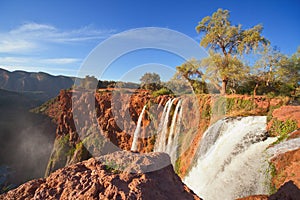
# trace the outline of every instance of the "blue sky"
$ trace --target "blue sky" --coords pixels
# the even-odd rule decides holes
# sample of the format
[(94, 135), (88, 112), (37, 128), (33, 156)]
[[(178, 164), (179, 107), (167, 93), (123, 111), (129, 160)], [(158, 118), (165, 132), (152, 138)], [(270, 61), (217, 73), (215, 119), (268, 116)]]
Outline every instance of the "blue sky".
[[(300, 5), (299, 1), (278, 0), (274, 1), (264, 0), (245, 1), (235, 0), (226, 1), (222, 0), (212, 0), (208, 1), (190, 0), (183, 1), (145, 0), (73, 1), (19, 1), (1, 0), (0, 5), (0, 67), (10, 70), (43, 71), (56, 75), (60, 74), (76, 76), (82, 63), (92, 50), (101, 42), (113, 35), (131, 29), (143, 27), (157, 27), (168, 28), (183, 33), (199, 42), (199, 37), (194, 28), (202, 18), (211, 14), (219, 8), (231, 10), (231, 20), (233, 24), (242, 24), (245, 29), (260, 23), (264, 26), (263, 34), (274, 45), (278, 46), (282, 52), (289, 55), (295, 52), (300, 43)], [(172, 67), (181, 64), (184, 60), (175, 55), (159, 51), (146, 50), (132, 54), (124, 55), (118, 60), (112, 63), (113, 67), (100, 78), (118, 80), (137, 66), (149, 63), (156, 63)]]

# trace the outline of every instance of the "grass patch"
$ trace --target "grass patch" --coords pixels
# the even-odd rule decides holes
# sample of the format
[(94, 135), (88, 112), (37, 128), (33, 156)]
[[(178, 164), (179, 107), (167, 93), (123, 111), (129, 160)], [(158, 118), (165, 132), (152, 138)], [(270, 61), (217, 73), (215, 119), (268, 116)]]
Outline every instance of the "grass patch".
[(125, 167), (123, 165), (119, 165), (113, 160), (109, 160), (111, 161), (106, 161), (105, 164), (105, 170), (106, 170), (111, 173), (116, 174), (118, 174), (125, 170)]
[[(267, 170), (267, 173), (271, 176), (271, 180), (277, 175), (277, 172), (274, 164), (270, 162), (269, 161), (269, 166)], [(270, 180), (269, 190), (269, 194), (273, 194), (277, 192), (277, 190), (275, 184), (271, 183), (273, 182), (271, 181)]]
[(269, 132), (271, 136), (276, 136), (279, 138), (272, 144), (277, 144), (283, 141), (287, 138), (288, 138), (288, 134), (297, 129), (297, 122), (294, 120), (289, 119), (285, 121), (281, 121), (276, 119), (275, 118), (269, 131)]

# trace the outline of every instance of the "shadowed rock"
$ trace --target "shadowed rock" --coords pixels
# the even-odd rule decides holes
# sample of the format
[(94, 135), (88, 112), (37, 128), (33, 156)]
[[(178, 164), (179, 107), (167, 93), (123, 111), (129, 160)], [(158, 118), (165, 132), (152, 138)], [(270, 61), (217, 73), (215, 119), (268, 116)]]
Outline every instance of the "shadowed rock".
[(298, 187), (292, 182), (294, 181), (290, 181), (288, 182), (287, 182), (274, 194), (269, 197), (269, 200), (299, 200), (300, 198), (300, 191)]

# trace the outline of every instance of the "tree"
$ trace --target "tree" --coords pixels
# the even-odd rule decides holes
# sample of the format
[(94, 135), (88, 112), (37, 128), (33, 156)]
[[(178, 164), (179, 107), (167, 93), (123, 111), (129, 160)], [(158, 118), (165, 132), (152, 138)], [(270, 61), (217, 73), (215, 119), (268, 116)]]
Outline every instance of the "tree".
[(276, 47), (272, 47), (268, 46), (269, 47), (265, 48), (259, 60), (255, 63), (254, 72), (252, 76), (252, 78), (255, 82), (255, 86), (253, 91), (253, 95), (255, 96), (258, 88), (260, 85), (265, 84), (266, 87), (271, 87), (272, 85), (273, 84), (277, 82), (281, 82), (283, 77), (285, 73), (282, 68), (283, 65), (287, 64), (287, 57), (282, 54)]
[[(240, 59), (235, 56), (234, 57), (226, 56), (224, 59), (223, 57), (220, 53), (216, 53), (210, 50), (210, 54), (208, 58), (204, 58), (201, 62), (201, 65), (205, 67), (207, 69), (206, 70), (203, 76), (204, 79), (209, 81), (212, 85), (214, 85), (217, 90), (219, 90), (223, 96), (226, 92), (227, 87), (228, 83), (232, 83), (232, 85), (237, 82), (243, 79), (248, 75), (249, 71), (249, 67), (245, 65), (244, 64)], [(222, 85), (220, 87), (220, 83), (221, 81)]]
[[(238, 56), (249, 53), (256, 49), (261, 45), (265, 45), (269, 43), (261, 34), (263, 28), (261, 25), (257, 25), (251, 28), (243, 30), (241, 25), (233, 26), (229, 20), (229, 11), (227, 10), (218, 9), (212, 16), (208, 16), (202, 19), (195, 28), (198, 33), (204, 33), (200, 45), (209, 49), (210, 53), (209, 58), (204, 59), (204, 63), (209, 74), (214, 74), (215, 81), (212, 81), (220, 91), (221, 94), (225, 94), (228, 81), (234, 76), (237, 78), (245, 71), (241, 61), (239, 61)], [(208, 77), (212, 76), (205, 76)]]
[(299, 88), (300, 84), (300, 47), (298, 47), (297, 52), (296, 52), (287, 60), (286, 64), (283, 65), (281, 69), (280, 74), (282, 76), (282, 80), (291, 87), (294, 96), (296, 93), (297, 88)]
[(161, 88), (161, 82), (160, 77), (159, 75), (155, 73), (150, 73), (148, 72), (144, 74), (140, 79), (142, 88), (150, 90), (157, 90)]
[(93, 76), (91, 76), (87, 75), (83, 80), (82, 78), (80, 85), (82, 88), (89, 89), (96, 89), (97, 87), (98, 82), (97, 78), (96, 78)]
[(179, 66), (176, 67), (177, 73), (176, 71), (175, 77), (181, 78), (182, 77), (188, 81), (193, 89), (195, 93), (207, 93), (207, 89), (205, 81), (202, 79), (203, 73), (203, 72), (199, 70), (200, 66), (200, 62), (194, 59), (192, 59), (188, 61)]

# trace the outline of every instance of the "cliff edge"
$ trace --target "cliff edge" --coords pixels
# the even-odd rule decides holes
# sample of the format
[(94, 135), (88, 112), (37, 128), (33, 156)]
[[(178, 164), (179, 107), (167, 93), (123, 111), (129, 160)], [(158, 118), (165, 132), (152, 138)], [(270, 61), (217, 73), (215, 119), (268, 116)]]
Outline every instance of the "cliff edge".
[(200, 199), (187, 186), (182, 183), (180, 178), (175, 173), (170, 163), (170, 159), (168, 155), (163, 153), (158, 153), (140, 154), (123, 151), (119, 151), (114, 153), (80, 162), (76, 164), (65, 167), (54, 172), (44, 179), (38, 179), (30, 181), (7, 193), (0, 196), (0, 199), (146, 199)]

